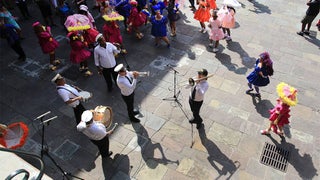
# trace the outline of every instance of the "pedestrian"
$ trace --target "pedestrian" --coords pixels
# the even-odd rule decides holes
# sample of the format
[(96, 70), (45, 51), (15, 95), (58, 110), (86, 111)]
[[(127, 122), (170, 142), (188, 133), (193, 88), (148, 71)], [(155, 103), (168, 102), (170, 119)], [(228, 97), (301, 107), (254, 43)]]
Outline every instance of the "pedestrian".
[(129, 18), (130, 14), (131, 6), (129, 2), (129, 0), (121, 0), (117, 5), (116, 3), (115, 9), (118, 13), (124, 17), (124, 21), (123, 21), (125, 29), (127, 29), (127, 19)]
[(203, 103), (204, 96), (209, 86), (207, 81), (208, 71), (205, 69), (201, 69), (203, 70), (198, 71), (198, 80), (195, 81), (195, 85), (191, 88), (191, 90), (189, 98), (189, 102), (190, 108), (193, 114), (193, 119), (189, 120), (189, 123), (195, 123), (197, 129), (201, 128), (201, 123), (202, 125), (203, 120), (200, 115), (200, 110)]
[(59, 46), (58, 42), (54, 39), (51, 33), (51, 28), (48, 26), (43, 26), (40, 22), (36, 22), (32, 24), (34, 31), (37, 36), (42, 50), (44, 54), (49, 54), (50, 59), (50, 63), (49, 68), (50, 69), (53, 71), (55, 71), (56, 70), (58, 65), (61, 63), (60, 60), (57, 60), (55, 55), (55, 51), (58, 46)]
[(120, 28), (117, 22), (118, 21), (112, 20), (106, 20), (105, 24), (103, 26), (103, 35), (107, 42), (109, 42), (115, 45), (120, 47), (120, 52), (126, 54), (127, 52), (125, 48), (124, 49), (122, 34), (121, 36)]
[(82, 113), (86, 110), (82, 104), (81, 103), (82, 98), (79, 94), (80, 89), (77, 87), (66, 84), (65, 79), (59, 74), (57, 74), (51, 81), (56, 84), (56, 88), (59, 95), (65, 103), (69, 106), (73, 108), (74, 113), (77, 125), (78, 124), (79, 124), (81, 120), (81, 117)]
[(131, 0), (130, 3), (131, 7), (130, 14), (127, 21), (127, 30), (129, 33), (133, 31), (135, 32), (136, 36), (138, 39), (142, 39), (144, 35), (140, 32), (139, 27), (143, 25), (146, 21), (147, 17), (141, 10), (139, 13), (137, 6), (138, 5), (137, 1), (133, 0)]
[(210, 42), (209, 47), (213, 48), (213, 41), (215, 41), (215, 46), (214, 44), (213, 52), (218, 52), (218, 50), (219, 40), (223, 39), (224, 35), (223, 31), (222, 30), (222, 24), (220, 20), (218, 18), (217, 11), (215, 10), (210, 10), (211, 12), (211, 16), (212, 16), (209, 20), (209, 29), (210, 27), (209, 38)]
[(101, 123), (93, 120), (93, 112), (89, 110), (87, 110), (82, 113), (81, 117), (81, 121), (77, 126), (77, 130), (81, 132), (87, 136), (93, 144), (94, 144), (98, 147), (100, 154), (102, 158), (106, 158), (110, 157), (113, 153), (112, 151), (109, 151), (109, 138), (108, 136), (114, 131), (111, 131), (107, 132), (106, 127)]
[(108, 88), (108, 91), (111, 92), (113, 88), (113, 84), (112, 79), (112, 77), (115, 84), (117, 81), (117, 73), (113, 70), (116, 66), (115, 54), (121, 53), (120, 52), (119, 48), (115, 46), (111, 43), (107, 42), (106, 41), (102, 34), (98, 34), (95, 40), (99, 43), (98, 44), (94, 49), (94, 56), (95, 64), (98, 70), (98, 73), (103, 75), (107, 84)]
[(16, 0), (16, 3), (21, 13), (25, 19), (29, 19), (31, 16), (28, 9), (27, 4), (27, 0)]
[(210, 14), (209, 9), (210, 5), (204, 0), (200, 0), (198, 9), (197, 10), (194, 14), (194, 19), (198, 20), (200, 23), (201, 29), (199, 31), (203, 33), (206, 33), (205, 24), (206, 21), (207, 23), (210, 18)]
[[(304, 17), (301, 21), (302, 25), (301, 27), (301, 31), (299, 32), (297, 32), (297, 34), (303, 36), (304, 34), (309, 35), (310, 33), (310, 28), (313, 21), (319, 13), (320, 9), (320, 0), (310, 0), (307, 2), (307, 6), (309, 6)], [(305, 30), (305, 29), (307, 25), (307, 30)]]
[(92, 15), (88, 10), (88, 7), (87, 6), (82, 4), (81, 6), (80, 4), (79, 11), (78, 13), (86, 16), (86, 18), (87, 16), (89, 20), (89, 24), (91, 28), (95, 28), (96, 30), (95, 21)]
[(101, 4), (100, 8), (100, 12), (101, 16), (106, 15), (112, 13), (113, 10), (109, 3), (109, 1), (102, 1)]
[(50, 1), (44, 0), (38, 0), (34, 1), (36, 2), (39, 8), (46, 25), (47, 26), (56, 26), (56, 25), (53, 20), (53, 16), (51, 6), (52, 5), (48, 2)]
[[(196, 9), (195, 4), (195, 0), (189, 0), (190, 5), (189, 8), (193, 11), (197, 10)], [(197, 0), (197, 4), (198, 4), (198, 0)]]
[(289, 120), (290, 114), (289, 115), (290, 110), (290, 106), (295, 106), (297, 103), (297, 90), (294, 88), (283, 82), (282, 82), (277, 85), (277, 91), (279, 98), (277, 99), (277, 103), (275, 107), (269, 111), (270, 115), (269, 119), (270, 123), (269, 127), (265, 130), (261, 130), (260, 133), (263, 135), (271, 134), (270, 133), (271, 130), (275, 133), (283, 137), (284, 135), (283, 130), (283, 126), (287, 124), (289, 124)]
[(164, 2), (156, 0), (150, 0), (151, 8), (151, 14), (152, 16), (156, 15), (156, 10), (160, 10), (160, 13), (163, 14), (163, 10), (166, 8), (166, 4), (165, 6)]
[(175, 0), (169, 0), (169, 3), (167, 9), (168, 13), (168, 17), (167, 15), (169, 21), (171, 32), (170, 36), (172, 37), (176, 36), (176, 20), (177, 22), (180, 18), (179, 11), (179, 7), (178, 9), (179, 4), (175, 3)]
[(167, 17), (162, 15), (159, 8), (156, 8), (155, 11), (156, 14), (155, 15), (151, 17), (152, 28), (151, 29), (151, 33), (155, 38), (155, 46), (159, 47), (159, 41), (162, 40), (167, 43), (167, 47), (170, 48), (170, 43), (168, 38), (167, 37), (167, 25), (168, 21)]
[(88, 68), (88, 63), (87, 61), (90, 56), (91, 56), (91, 52), (87, 50), (86, 51), (87, 44), (84, 40), (84, 38), (76, 31), (72, 31), (74, 32), (69, 32), (67, 36), (69, 38), (70, 42), (71, 49), (70, 56), (70, 61), (76, 64), (80, 64), (80, 66), (79, 70), (84, 73), (84, 76), (90, 76), (93, 74)]
[(119, 64), (115, 69), (114, 71), (118, 73), (117, 82), (117, 84), (120, 89), (122, 97), (127, 106), (128, 116), (131, 122), (140, 122), (140, 120), (139, 119), (134, 116), (140, 113), (138, 112), (140, 111), (134, 111), (134, 91), (136, 87), (137, 81), (137, 79), (139, 75), (139, 73), (135, 71), (127, 71), (127, 69), (122, 65), (124, 64)]
[(10, 24), (5, 23), (5, 22), (4, 18), (1, 18), (0, 21), (0, 37), (6, 39), (11, 48), (19, 55), (18, 59), (24, 61), (26, 60), (26, 56), (24, 51), (22, 47), (20, 42), (21, 40), (16, 28), (16, 27)]
[(20, 38), (23, 39), (22, 34), (21, 36), (21, 31), (22, 31), (20, 26), (17, 22), (16, 20), (17, 18), (13, 16), (12, 15), (4, 6), (0, 5), (0, 19), (1, 17), (5, 18), (5, 22), (14, 26), (17, 32), (18, 33)]
[(252, 86), (253, 84), (256, 92), (256, 96), (258, 97), (261, 97), (259, 90), (259, 87), (266, 86), (270, 83), (269, 76), (272, 76), (274, 71), (273, 68), (273, 63), (268, 52), (263, 52), (263, 53), (259, 55), (259, 57), (256, 61), (255, 67), (254, 71), (250, 73), (247, 77), (249, 89), (245, 92), (248, 94), (253, 90)]
[(234, 16), (236, 12), (234, 8), (230, 6), (224, 5), (223, 6), (218, 12), (219, 19), (222, 23), (222, 29), (225, 35), (225, 39), (228, 41), (230, 41), (232, 40), (231, 36), (231, 32), (230, 29), (235, 27), (235, 18)]

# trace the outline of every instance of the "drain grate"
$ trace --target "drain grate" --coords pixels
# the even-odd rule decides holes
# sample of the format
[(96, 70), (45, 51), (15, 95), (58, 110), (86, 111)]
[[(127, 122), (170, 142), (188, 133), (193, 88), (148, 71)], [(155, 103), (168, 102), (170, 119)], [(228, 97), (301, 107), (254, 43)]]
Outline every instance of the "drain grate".
[(290, 152), (289, 151), (282, 148), (276, 146), (272, 144), (270, 144), (266, 142), (261, 155), (260, 162), (261, 163), (272, 167), (281, 171), (286, 172), (287, 169)]

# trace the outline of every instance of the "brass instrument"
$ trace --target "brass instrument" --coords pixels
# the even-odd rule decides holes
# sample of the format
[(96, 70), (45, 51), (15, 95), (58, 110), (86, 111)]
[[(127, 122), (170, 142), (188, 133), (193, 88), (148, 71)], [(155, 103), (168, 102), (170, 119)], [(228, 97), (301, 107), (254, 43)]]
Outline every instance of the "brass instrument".
[(139, 75), (139, 77), (148, 77), (150, 74), (150, 72), (148, 71), (144, 72), (137, 72)]
[(210, 74), (205, 77), (199, 78), (200, 79), (194, 78), (189, 78), (189, 80), (188, 81), (190, 86), (194, 86), (195, 82), (200, 81), (211, 77), (215, 74)]

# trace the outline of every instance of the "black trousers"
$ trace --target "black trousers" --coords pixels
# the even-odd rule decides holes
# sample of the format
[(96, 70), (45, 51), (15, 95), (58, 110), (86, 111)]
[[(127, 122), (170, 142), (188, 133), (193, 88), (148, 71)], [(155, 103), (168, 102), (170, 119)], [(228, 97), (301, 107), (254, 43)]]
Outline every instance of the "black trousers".
[(189, 103), (191, 110), (193, 114), (194, 120), (197, 124), (201, 124), (203, 120), (202, 119), (199, 114), (200, 113), (200, 109), (203, 103), (203, 101), (198, 102), (193, 100), (190, 97), (189, 99)]
[(11, 43), (11, 48), (21, 57), (26, 57), (24, 50), (22, 48), (19, 40), (15, 41), (12, 45)]
[(81, 117), (82, 113), (86, 110), (81, 103), (79, 105), (73, 108), (76, 120), (76, 122), (78, 125), (81, 121)]
[(116, 72), (114, 72), (114, 67), (110, 68), (103, 68), (102, 72), (104, 77), (107, 84), (108, 90), (111, 91), (113, 86), (112, 77), (113, 79), (113, 81), (116, 83), (118, 73)]
[(103, 139), (99, 140), (91, 140), (91, 142), (97, 146), (99, 150), (101, 156), (104, 157), (108, 157), (109, 151), (109, 139), (107, 134)]
[(134, 111), (133, 113), (134, 107), (134, 91), (131, 95), (127, 96), (122, 95), (122, 97), (125, 102), (127, 106), (128, 115), (130, 119), (134, 118)]
[(194, 7), (195, 7), (195, 0), (189, 0), (191, 6)]

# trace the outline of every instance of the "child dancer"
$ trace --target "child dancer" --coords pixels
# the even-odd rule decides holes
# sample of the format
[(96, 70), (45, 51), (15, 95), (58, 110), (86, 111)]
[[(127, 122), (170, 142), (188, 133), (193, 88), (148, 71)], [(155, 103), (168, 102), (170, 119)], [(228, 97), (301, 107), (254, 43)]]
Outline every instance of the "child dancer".
[(116, 21), (106, 21), (105, 25), (103, 27), (103, 35), (106, 40), (107, 41), (111, 43), (120, 47), (122, 53), (126, 54), (127, 52), (123, 45), (123, 40), (121, 35), (119, 26)]
[(80, 66), (79, 70), (84, 73), (85, 76), (91, 76), (93, 73), (88, 70), (88, 66), (87, 59), (90, 57), (91, 53), (91, 52), (85, 49), (87, 47), (87, 43), (85, 41), (84, 43), (84, 38), (80, 35), (79, 35), (77, 31), (73, 31), (68, 33), (67, 37), (69, 37), (70, 41), (71, 50), (70, 54), (70, 58), (71, 62), (78, 64), (80, 64)]
[(34, 31), (38, 38), (40, 46), (41, 46), (43, 53), (51, 55), (50, 56), (50, 63), (49, 68), (53, 71), (55, 71), (56, 70), (58, 65), (61, 63), (60, 61), (55, 59), (55, 50), (59, 45), (57, 41), (52, 37), (51, 33), (51, 29), (48, 25), (47, 27), (42, 25), (40, 22), (36, 22), (32, 24)]
[(204, 22), (206, 22), (210, 19), (209, 4), (204, 0), (200, 0), (198, 9), (195, 13), (194, 15), (194, 19), (198, 20), (200, 22), (200, 26), (201, 26), (200, 32), (205, 33), (206, 33), (205, 26)]
[(218, 50), (219, 40), (223, 39), (224, 35), (224, 34), (221, 28), (221, 23), (218, 19), (217, 11), (215, 10), (210, 10), (211, 12), (211, 16), (212, 16), (209, 20), (209, 26), (210, 30), (209, 35), (210, 42), (209, 47), (213, 47), (213, 41), (215, 41), (215, 45), (213, 49), (213, 52), (217, 52)]
[(158, 46), (158, 44), (161, 39), (168, 44), (167, 45), (168, 49), (170, 46), (169, 40), (167, 37), (167, 27), (166, 25), (168, 21), (166, 17), (161, 14), (160, 8), (156, 8), (154, 9), (156, 14), (155, 15), (151, 17), (151, 21), (152, 25), (151, 33), (155, 38), (155, 45)]
[(231, 35), (230, 28), (234, 28), (235, 26), (235, 20), (234, 16), (236, 11), (235, 10), (234, 8), (230, 6), (224, 5), (223, 8), (220, 9), (218, 13), (219, 19), (221, 20), (222, 24), (223, 32), (225, 33), (225, 37), (227, 41), (231, 41), (232, 40)]
[(266, 130), (262, 130), (260, 131), (262, 135), (265, 135), (270, 134), (271, 129), (274, 133), (275, 133), (281, 136), (284, 136), (283, 129), (284, 124), (289, 124), (289, 120), (290, 114), (289, 115), (290, 110), (290, 106), (295, 106), (297, 103), (297, 90), (294, 88), (285, 83), (281, 82), (281, 83), (277, 85), (277, 90), (279, 97), (277, 100), (277, 104), (274, 108), (269, 111), (270, 115), (269, 120), (270, 120), (270, 124), (268, 128)]
[(146, 21), (147, 16), (141, 11), (140, 13), (138, 10), (137, 5), (138, 5), (137, 1), (133, 0), (131, 0), (130, 3), (132, 7), (131, 6), (130, 14), (128, 20), (128, 26), (127, 31), (130, 32), (133, 30), (136, 34), (136, 36), (138, 39), (142, 39), (143, 35), (144, 37), (143, 33), (140, 32), (139, 27), (145, 23)]

